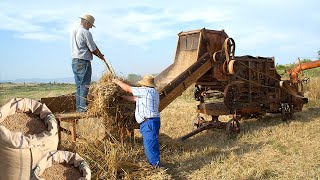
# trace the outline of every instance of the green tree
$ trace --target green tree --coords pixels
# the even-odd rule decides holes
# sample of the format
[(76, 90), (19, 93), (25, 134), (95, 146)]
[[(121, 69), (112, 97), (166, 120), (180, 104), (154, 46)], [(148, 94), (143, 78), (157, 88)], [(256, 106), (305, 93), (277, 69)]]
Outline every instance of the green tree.
[(318, 56), (320, 59), (320, 49), (318, 52)]
[(130, 80), (130, 82), (135, 84), (142, 79), (142, 76), (138, 74), (128, 74), (128, 78), (127, 78), (129, 82)]

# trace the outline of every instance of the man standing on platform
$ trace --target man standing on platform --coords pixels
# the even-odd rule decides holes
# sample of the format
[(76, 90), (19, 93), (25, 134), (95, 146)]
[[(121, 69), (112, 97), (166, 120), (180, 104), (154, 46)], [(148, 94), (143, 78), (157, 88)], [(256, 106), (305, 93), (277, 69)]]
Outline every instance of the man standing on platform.
[(76, 86), (76, 112), (87, 112), (87, 106), (86, 99), (88, 94), (89, 88), (91, 81), (92, 71), (91, 62), (93, 58), (92, 54), (93, 54), (102, 60), (105, 60), (103, 55), (98, 48), (93, 40), (92, 33), (88, 30), (94, 26), (94, 22), (95, 20), (93, 16), (89, 15), (85, 15), (81, 17), (81, 21), (80, 25), (72, 31), (71, 36), (71, 45), (72, 63), (72, 67), (74, 75)]

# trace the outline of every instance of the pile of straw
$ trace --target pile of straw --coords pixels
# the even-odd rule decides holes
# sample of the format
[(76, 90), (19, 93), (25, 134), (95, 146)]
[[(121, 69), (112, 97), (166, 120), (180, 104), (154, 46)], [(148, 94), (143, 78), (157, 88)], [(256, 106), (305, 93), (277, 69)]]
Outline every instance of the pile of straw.
[(107, 73), (96, 83), (90, 86), (90, 91), (88, 97), (89, 102), (88, 111), (88, 115), (91, 117), (98, 117), (103, 118), (104, 122), (104, 127), (106, 128), (106, 132), (110, 135), (121, 141), (132, 138), (130, 132), (132, 132), (137, 124), (134, 118), (135, 103), (124, 100), (120, 95), (130, 95), (122, 90), (119, 86), (112, 82), (113, 76)]
[(39, 116), (31, 114), (21, 113), (17, 113), (7, 117), (4, 121), (0, 123), (0, 125), (4, 126), (11, 131), (16, 132), (21, 132), (25, 135), (30, 135), (37, 134), (41, 133), (47, 129), (46, 125), (45, 124), (40, 118)]
[[(149, 179), (155, 179), (151, 177), (159, 172), (163, 173), (163, 170), (155, 169), (148, 164), (146, 160), (142, 145), (140, 140), (137, 146), (125, 140), (128, 139), (128, 131), (132, 132), (138, 125), (134, 119), (135, 103), (125, 100), (120, 96), (125, 95), (133, 95), (123, 91), (119, 86), (112, 82), (113, 76), (109, 74), (105, 74), (97, 83), (91, 85), (88, 97), (88, 117), (82, 120), (81, 124), (86, 124), (82, 131), (89, 131), (90, 136), (85, 135), (85, 138), (78, 138), (72, 151), (75, 151), (88, 162), (92, 173), (92, 179), (139, 179), (149, 177)], [(106, 129), (108, 137), (102, 140), (97, 138), (95, 134), (99, 134), (98, 132), (102, 127)], [(86, 132), (80, 132), (81, 128), (80, 127), (78, 133), (83, 134), (89, 134)], [(67, 144), (62, 143), (64, 148), (68, 149)], [(130, 85), (126, 80), (122, 80)]]
[(158, 169), (154, 169), (146, 162), (144, 153), (141, 145), (136, 146), (132, 147), (130, 144), (122, 143), (114, 141), (112, 142), (107, 140), (102, 142), (96, 143), (89, 142), (84, 140), (78, 139), (76, 145), (75, 149), (79, 155), (85, 159), (90, 164), (90, 168), (92, 173), (92, 179), (140, 179), (149, 176), (160, 170)]

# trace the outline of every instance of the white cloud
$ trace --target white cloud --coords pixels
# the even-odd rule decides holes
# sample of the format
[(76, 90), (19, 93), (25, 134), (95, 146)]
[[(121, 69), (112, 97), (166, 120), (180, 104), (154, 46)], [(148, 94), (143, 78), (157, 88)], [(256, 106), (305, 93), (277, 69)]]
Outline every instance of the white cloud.
[[(202, 27), (222, 29), (234, 36), (237, 37), (236, 41), (246, 48), (262, 46), (278, 41), (284, 41), (294, 38), (293, 33), (289, 32), (290, 28), (297, 28), (293, 25), (288, 23), (285, 25), (281, 25), (289, 19), (296, 17), (288, 17), (297, 14), (297, 17), (305, 14), (291, 13), (300, 8), (314, 7), (317, 1), (301, 3), (297, 2), (272, 0), (270, 1), (240, 1), (233, 0), (226, 2), (204, 1), (200, 2), (192, 1), (188, 1), (183, 3), (174, 1), (138, 1), (130, 0), (125, 3), (106, 1), (97, 1), (88, 6), (86, 2), (74, 4), (73, 2), (63, 1), (58, 0), (54, 2), (12, 3), (2, 2), (0, 8), (0, 29), (14, 32), (18, 37), (39, 40), (58, 40), (62, 37), (68, 35), (70, 30), (74, 25), (79, 23), (78, 17), (88, 12), (93, 14), (96, 18), (96, 24), (97, 28), (93, 30), (95, 39), (102, 39), (102, 41), (121, 41), (138, 46), (144, 47), (155, 40), (159, 40), (174, 36), (180, 31), (193, 30), (184, 28), (202, 28)], [(319, 13), (312, 11), (312, 17), (319, 17)], [(57, 6), (57, 4), (63, 4), (63, 6)], [(317, 18), (310, 18), (315, 21)], [(286, 8), (290, 5), (290, 9)], [(302, 12), (306, 14), (309, 12)]]
[(58, 35), (59, 34), (52, 34), (40, 32), (37, 32), (33, 33), (24, 33), (20, 35), (17, 35), (17, 37), (24, 39), (34, 40), (45, 41), (51, 41), (56, 40), (63, 39), (63, 37)]
[(35, 25), (34, 25), (31, 23), (22, 19), (17, 18), (13, 17), (10, 17), (6, 15), (2, 14), (0, 14), (0, 18), (1, 24), (0, 29), (5, 30), (7, 30), (17, 32), (22, 32), (20, 33), (27, 32), (39, 31), (43, 28), (41, 26)]
[[(96, 37), (98, 40), (100, 35), (106, 36), (111, 39), (127, 41), (127, 43), (135, 45), (144, 46), (150, 42), (160, 39), (175, 35), (180, 30), (176, 30), (175, 26), (188, 22), (194, 22), (199, 21), (211, 23), (226, 19), (224, 11), (217, 11), (218, 7), (213, 10), (213, 8), (190, 9), (189, 11), (179, 5), (169, 7), (165, 4), (157, 3), (155, 4), (147, 2), (134, 3), (134, 1), (129, 1), (126, 6), (115, 4), (111, 6), (106, 3), (93, 3), (88, 10), (96, 14), (97, 28), (95, 32), (98, 36)], [(3, 7), (4, 11), (0, 12), (0, 20), (11, 21), (8, 25), (0, 27), (0, 29), (7, 30), (20, 33), (19, 37), (27, 37), (31, 39), (33, 37), (37, 40), (57, 40), (53, 37), (60, 37), (62, 32), (70, 29), (73, 20), (78, 16), (84, 12), (81, 4), (74, 5), (73, 3), (64, 2), (64, 7), (72, 6), (74, 11), (70, 14), (70, 8), (60, 8), (49, 3), (37, 4), (33, 6), (26, 4), (27, 8), (22, 4), (13, 7), (11, 3), (5, 3)], [(62, 29), (57, 31), (53, 31), (53, 27)], [(147, 9), (147, 12), (143, 12), (138, 8)], [(49, 31), (51, 36), (43, 36)], [(7, 12), (8, 7), (13, 9)]]

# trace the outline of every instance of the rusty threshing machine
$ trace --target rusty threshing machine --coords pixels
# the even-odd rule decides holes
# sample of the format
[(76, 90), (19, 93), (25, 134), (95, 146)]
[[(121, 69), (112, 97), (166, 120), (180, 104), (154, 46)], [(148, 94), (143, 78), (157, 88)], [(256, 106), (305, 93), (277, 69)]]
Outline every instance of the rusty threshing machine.
[[(167, 68), (154, 78), (155, 80), (160, 97), (160, 111), (167, 107), (170, 103), (184, 92), (191, 85), (195, 84), (194, 99), (200, 102), (197, 106), (198, 113), (210, 115), (213, 118), (207, 122), (203, 117), (199, 116), (194, 124), (197, 128), (190, 133), (182, 137), (182, 141), (204, 130), (213, 128), (224, 129), (229, 133), (238, 133), (240, 129), (239, 119), (243, 117), (252, 117), (268, 113), (281, 113), (284, 121), (291, 118), (293, 112), (302, 110), (303, 105), (309, 101), (303, 95), (303, 83), (307, 83), (306, 79), (299, 80), (298, 74), (303, 70), (318, 67), (320, 66), (320, 60), (297, 65), (296, 67), (288, 72), (290, 80), (282, 80), (276, 70), (274, 57), (235, 56), (235, 41), (226, 34), (223, 29), (220, 31), (203, 29), (185, 32), (178, 33), (178, 40), (174, 63)], [(231, 115), (229, 122), (222, 122), (217, 118), (221, 115)], [(219, 101), (210, 101), (210, 97), (215, 97)]]

